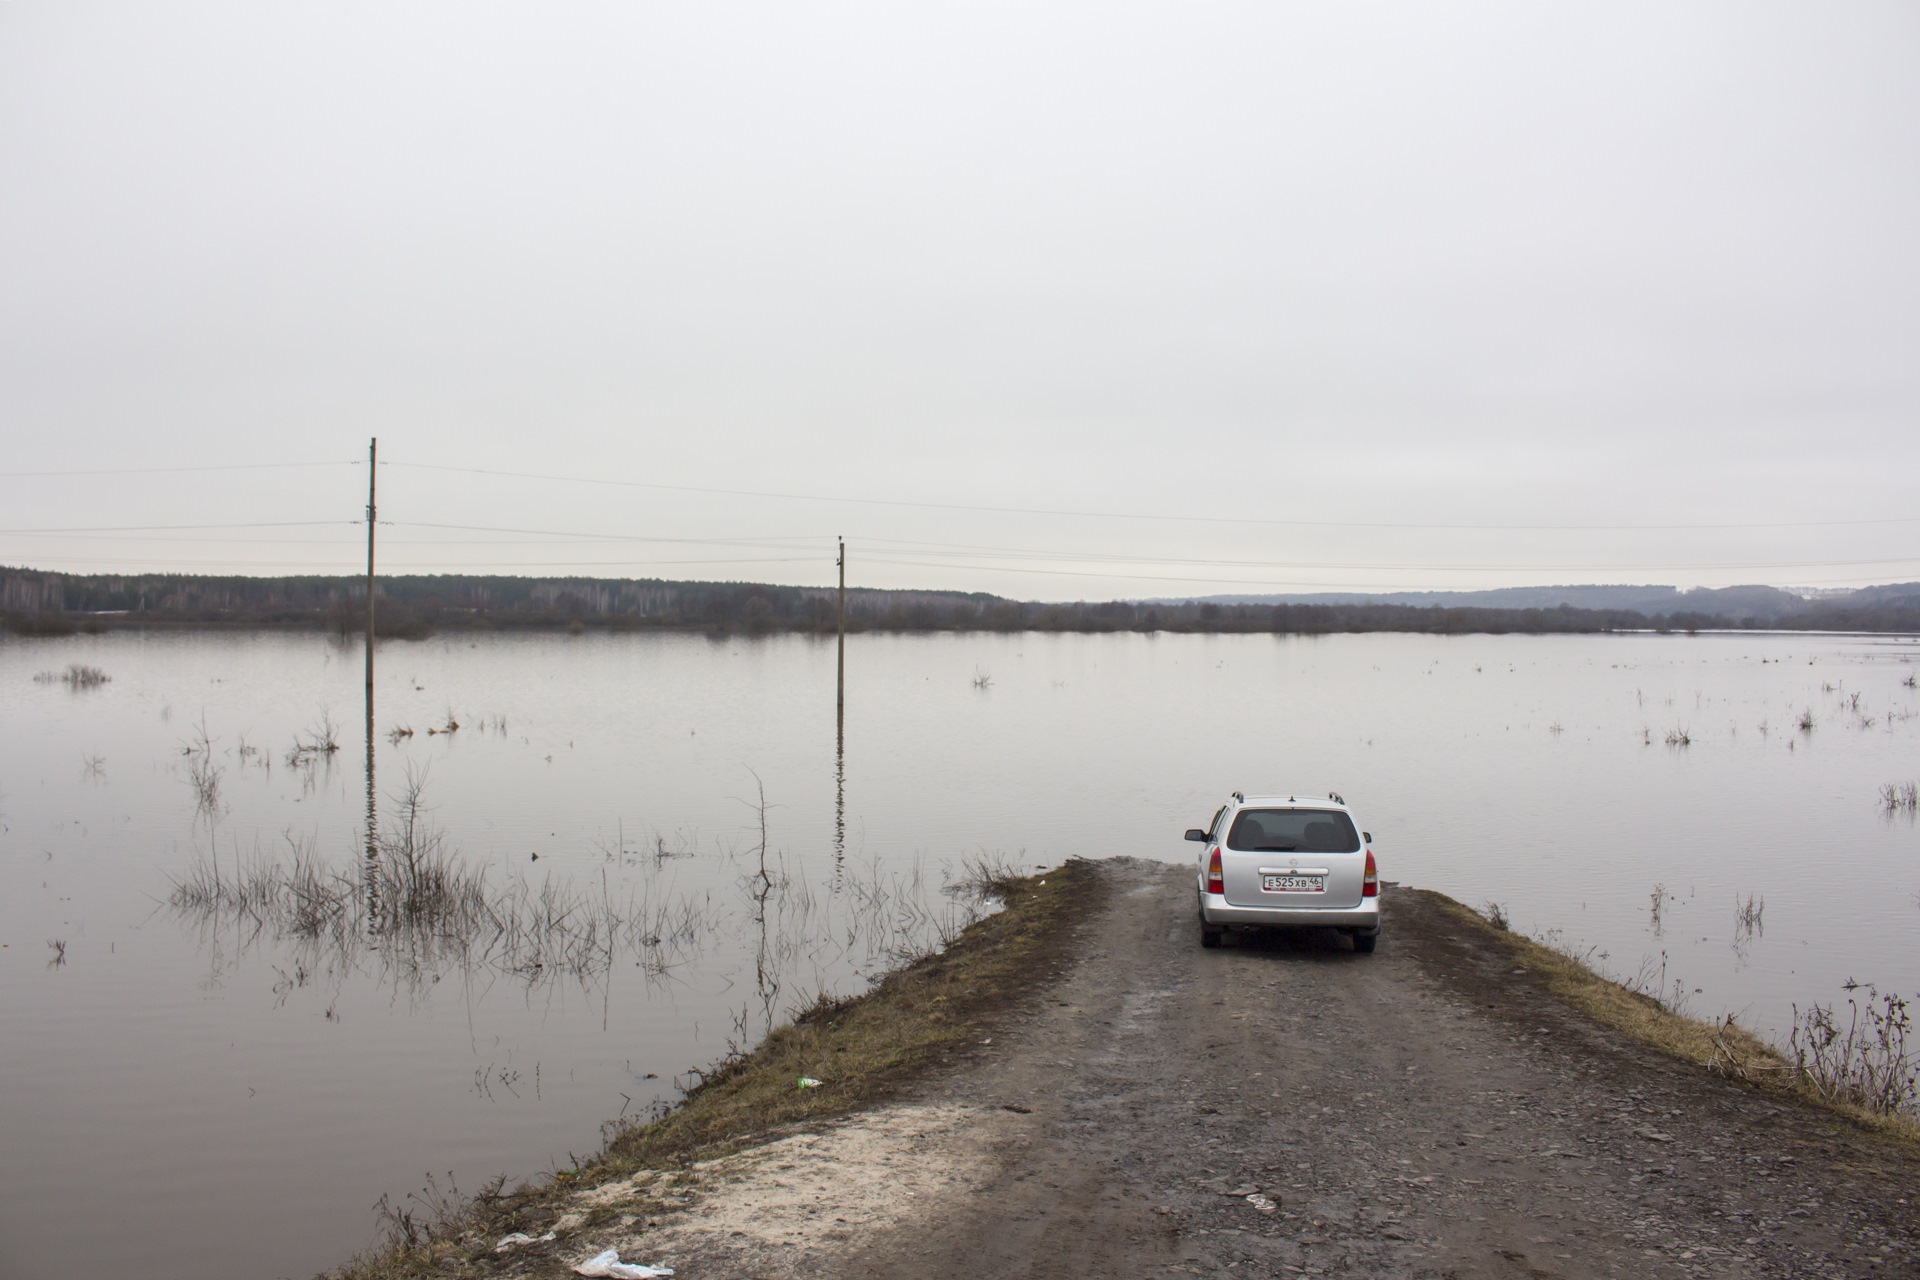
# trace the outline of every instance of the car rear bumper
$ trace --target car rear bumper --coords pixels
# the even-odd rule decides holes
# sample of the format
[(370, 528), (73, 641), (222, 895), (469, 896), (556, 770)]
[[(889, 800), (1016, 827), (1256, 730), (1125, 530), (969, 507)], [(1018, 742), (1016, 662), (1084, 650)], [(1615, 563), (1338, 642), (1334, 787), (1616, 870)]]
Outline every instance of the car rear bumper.
[(1200, 898), (1200, 913), (1204, 922), (1211, 925), (1277, 927), (1327, 927), (1372, 932), (1380, 928), (1379, 897), (1364, 898), (1358, 907), (1347, 909), (1301, 907), (1297, 908), (1243, 907), (1231, 906), (1223, 895), (1201, 893)]

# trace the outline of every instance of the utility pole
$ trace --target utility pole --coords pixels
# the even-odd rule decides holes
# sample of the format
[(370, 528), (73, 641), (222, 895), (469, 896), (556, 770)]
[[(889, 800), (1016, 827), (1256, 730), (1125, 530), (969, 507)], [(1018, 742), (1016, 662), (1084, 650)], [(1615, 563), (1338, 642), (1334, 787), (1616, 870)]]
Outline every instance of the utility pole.
[[(369, 455), (369, 488), (367, 508), (367, 578), (366, 601), (364, 725), (366, 746), (365, 771), (366, 797), (366, 855), (371, 866), (378, 856), (375, 774), (374, 665), (375, 549), (377, 453), (377, 438), (370, 438)], [(369, 873), (369, 924), (372, 928), (379, 915), (376, 877)]]
[(366, 510), (368, 534), (367, 539), (367, 597), (366, 614), (367, 686), (370, 694), (373, 680), (372, 655), (374, 640), (375, 544), (377, 457), (377, 438), (371, 438), (369, 450), (369, 494)]
[(839, 581), (838, 596), (838, 669), (836, 709), (838, 719), (844, 717), (845, 686), (846, 589), (846, 554), (844, 538), (838, 540), (839, 551), (838, 558)]

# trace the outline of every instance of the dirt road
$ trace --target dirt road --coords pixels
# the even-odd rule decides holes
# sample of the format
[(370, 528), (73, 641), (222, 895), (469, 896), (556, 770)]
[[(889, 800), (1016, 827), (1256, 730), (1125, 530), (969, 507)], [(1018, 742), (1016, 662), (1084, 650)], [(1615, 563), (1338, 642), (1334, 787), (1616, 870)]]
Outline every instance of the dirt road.
[(708, 1172), (708, 1195), (676, 1221), (647, 1221), (636, 1250), (671, 1257), (681, 1276), (943, 1277), (1115, 1277), (1139, 1275), (1427, 1277), (1920, 1276), (1920, 1166), (1900, 1149), (1816, 1111), (1783, 1104), (1636, 1046), (1621, 1046), (1480, 940), (1471, 945), (1430, 897), (1389, 887), (1380, 951), (1360, 957), (1337, 935), (1306, 934), (1204, 952), (1197, 943), (1188, 870), (1120, 859), (1099, 865), (1100, 899), (1080, 925), (1074, 960), (1029, 1011), (1002, 1027), (966, 1061), (932, 1077), (912, 1103)]

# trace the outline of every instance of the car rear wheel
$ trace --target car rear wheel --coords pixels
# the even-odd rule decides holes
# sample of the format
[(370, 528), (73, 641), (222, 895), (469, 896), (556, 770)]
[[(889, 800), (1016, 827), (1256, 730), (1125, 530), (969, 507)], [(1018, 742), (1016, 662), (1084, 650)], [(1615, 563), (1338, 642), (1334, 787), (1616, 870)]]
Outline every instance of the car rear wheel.
[(1221, 946), (1225, 931), (1223, 927), (1211, 925), (1202, 920), (1200, 927), (1200, 937), (1201, 945), (1206, 948), (1217, 948)]
[(1376, 931), (1372, 933), (1354, 933), (1353, 939), (1355, 951), (1360, 954), (1371, 954), (1375, 952), (1380, 934)]

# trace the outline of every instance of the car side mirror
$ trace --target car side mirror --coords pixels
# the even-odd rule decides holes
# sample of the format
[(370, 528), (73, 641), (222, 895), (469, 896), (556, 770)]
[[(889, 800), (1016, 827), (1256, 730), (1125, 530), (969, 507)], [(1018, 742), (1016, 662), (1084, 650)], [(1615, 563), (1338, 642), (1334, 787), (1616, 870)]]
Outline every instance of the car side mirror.
[(1362, 833), (1364, 842), (1371, 845), (1372, 838), (1371, 833), (1363, 831)]
[(1205, 842), (1208, 838), (1206, 830), (1197, 829), (1188, 829), (1185, 833), (1184, 840), (1191, 841)]

